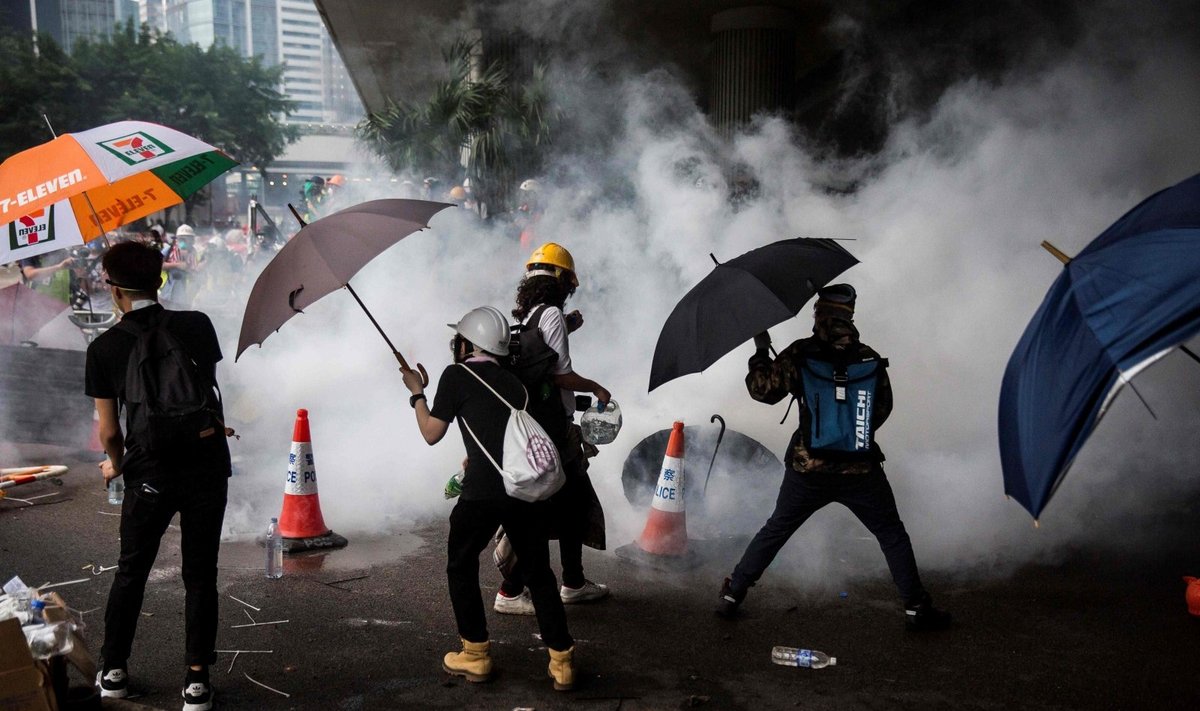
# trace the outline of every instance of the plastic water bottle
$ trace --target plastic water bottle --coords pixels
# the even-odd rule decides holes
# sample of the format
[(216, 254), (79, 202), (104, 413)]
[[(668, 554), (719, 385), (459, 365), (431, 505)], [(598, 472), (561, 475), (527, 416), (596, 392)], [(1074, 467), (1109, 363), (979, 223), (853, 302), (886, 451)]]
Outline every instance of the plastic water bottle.
[(282, 539), (277, 518), (272, 518), (267, 530), (266, 543), (266, 558), (265, 573), (267, 578), (278, 579), (283, 576), (283, 556)]
[(775, 646), (772, 650), (771, 659), (773, 663), (786, 666), (801, 667), (816, 669), (836, 665), (836, 657), (831, 657), (820, 651), (779, 646)]
[(30, 601), (31, 624), (44, 624), (44, 614), (45, 602), (39, 599), (34, 599)]
[(600, 403), (594, 404), (587, 409), (581, 418), (580, 425), (584, 439), (588, 442), (595, 445), (602, 445), (611, 443), (616, 437), (622, 426), (622, 418), (621, 411), (615, 400), (611, 400), (602, 407)]
[(109, 481), (108, 486), (108, 502), (113, 505), (121, 505), (123, 502), (125, 489), (123, 477), (118, 477)]

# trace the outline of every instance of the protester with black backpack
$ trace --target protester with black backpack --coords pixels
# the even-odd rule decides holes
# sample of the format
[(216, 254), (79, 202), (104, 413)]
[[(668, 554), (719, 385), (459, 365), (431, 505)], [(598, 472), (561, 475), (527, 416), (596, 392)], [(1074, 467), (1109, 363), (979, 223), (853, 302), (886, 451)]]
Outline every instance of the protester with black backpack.
[(905, 605), (907, 627), (914, 630), (937, 629), (948, 626), (951, 615), (933, 606), (931, 597), (921, 583), (910, 539), (898, 514), (892, 491), (882, 468), (883, 455), (873, 435), (892, 411), (892, 390), (886, 370), (887, 360), (861, 342), (853, 321), (856, 293), (851, 285), (841, 284), (821, 288), (814, 306), (814, 336), (796, 341), (772, 359), (768, 353), (771, 338), (765, 332), (755, 337), (756, 352), (750, 360), (746, 384), (752, 399), (775, 405), (790, 394), (799, 404), (800, 424), (789, 445), (784, 476), (774, 512), (749, 545), (719, 594), (717, 615), (733, 618), (749, 588), (755, 584), (793, 533), (815, 512), (833, 502), (844, 504), (876, 536)]
[[(517, 292), (513, 315), (522, 322), (517, 337), (521, 350), (535, 344), (538, 356), (531, 359), (524, 352), (514, 365), (531, 396), (530, 412), (558, 446), (567, 482), (554, 498), (555, 534), (558, 538), (562, 568), (561, 598), (566, 605), (601, 600), (609, 595), (608, 586), (588, 580), (583, 572), (582, 546), (605, 549), (604, 513), (588, 474), (588, 457), (579, 427), (573, 421), (577, 392), (589, 393), (604, 404), (612, 399), (607, 389), (573, 370), (568, 336), (582, 325), (582, 315), (577, 311), (564, 315), (564, 304), (578, 286), (573, 256), (557, 243), (544, 243), (531, 254)], [(503, 614), (530, 614), (534, 612), (529, 592), (522, 586), (519, 555), (514, 569), (497, 557), (504, 579), (492, 609)]]
[[(122, 698), (128, 694), (128, 661), (148, 579), (164, 533), (176, 512), (180, 513), (182, 572), (185, 588), (186, 669), (183, 693), (185, 711), (206, 711), (213, 707), (208, 668), (215, 660), (218, 601), (216, 586), (218, 553), (231, 466), (225, 426), (215, 377), (216, 363), (223, 357), (209, 317), (200, 312), (164, 310), (157, 302), (157, 291), (161, 284), (162, 254), (151, 247), (131, 242), (114, 245), (102, 258), (113, 301), (124, 314), (120, 323), (89, 344), (86, 361), (86, 394), (94, 398), (99, 419), (99, 437), (109, 459), (99, 465), (106, 482), (123, 476), (126, 489), (120, 524), (120, 556), (106, 608), (102, 668), (97, 680), (103, 697)], [(125, 410), (124, 432), (119, 416)]]

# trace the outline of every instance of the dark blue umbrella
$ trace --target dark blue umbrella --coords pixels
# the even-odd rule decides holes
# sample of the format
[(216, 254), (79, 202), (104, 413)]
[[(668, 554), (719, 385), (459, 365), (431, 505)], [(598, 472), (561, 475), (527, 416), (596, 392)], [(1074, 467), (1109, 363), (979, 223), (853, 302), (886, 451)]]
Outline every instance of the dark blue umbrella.
[(999, 440), (1006, 493), (1038, 517), (1119, 388), (1141, 370), (1200, 331), (1200, 179), (1198, 175), (1151, 196), (1123, 216), (1066, 265), (1021, 338), (1007, 366), (1000, 395)]

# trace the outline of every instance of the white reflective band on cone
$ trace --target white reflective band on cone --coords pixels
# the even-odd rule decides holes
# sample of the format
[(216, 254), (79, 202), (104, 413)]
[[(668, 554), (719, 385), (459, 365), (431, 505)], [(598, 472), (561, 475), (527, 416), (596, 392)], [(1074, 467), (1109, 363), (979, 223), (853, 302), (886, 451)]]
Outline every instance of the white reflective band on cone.
[(683, 458), (665, 457), (652, 502), (652, 508), (665, 512), (676, 513), (681, 513), (685, 512)]
[(305, 442), (293, 442), (289, 456), (289, 463), (284, 493), (290, 495), (310, 495), (318, 493), (316, 476), (311, 443)]

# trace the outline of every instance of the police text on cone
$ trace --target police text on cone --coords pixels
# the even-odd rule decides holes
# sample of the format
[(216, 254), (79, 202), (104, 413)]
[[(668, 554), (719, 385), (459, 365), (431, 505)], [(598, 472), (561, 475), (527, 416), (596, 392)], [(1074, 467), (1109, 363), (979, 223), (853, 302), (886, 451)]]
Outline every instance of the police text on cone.
[(638, 541), (638, 546), (645, 552), (658, 555), (681, 556), (687, 554), (687, 537), (684, 495), (685, 488), (684, 467), (684, 441), (683, 422), (676, 421), (673, 426), (649, 513), (644, 529)]
[(287, 552), (317, 548), (334, 548), (346, 546), (346, 539), (332, 532), (324, 522), (320, 507), (307, 410), (299, 409), (296, 416), (285, 487), (283, 505), (279, 520), (279, 528)]

